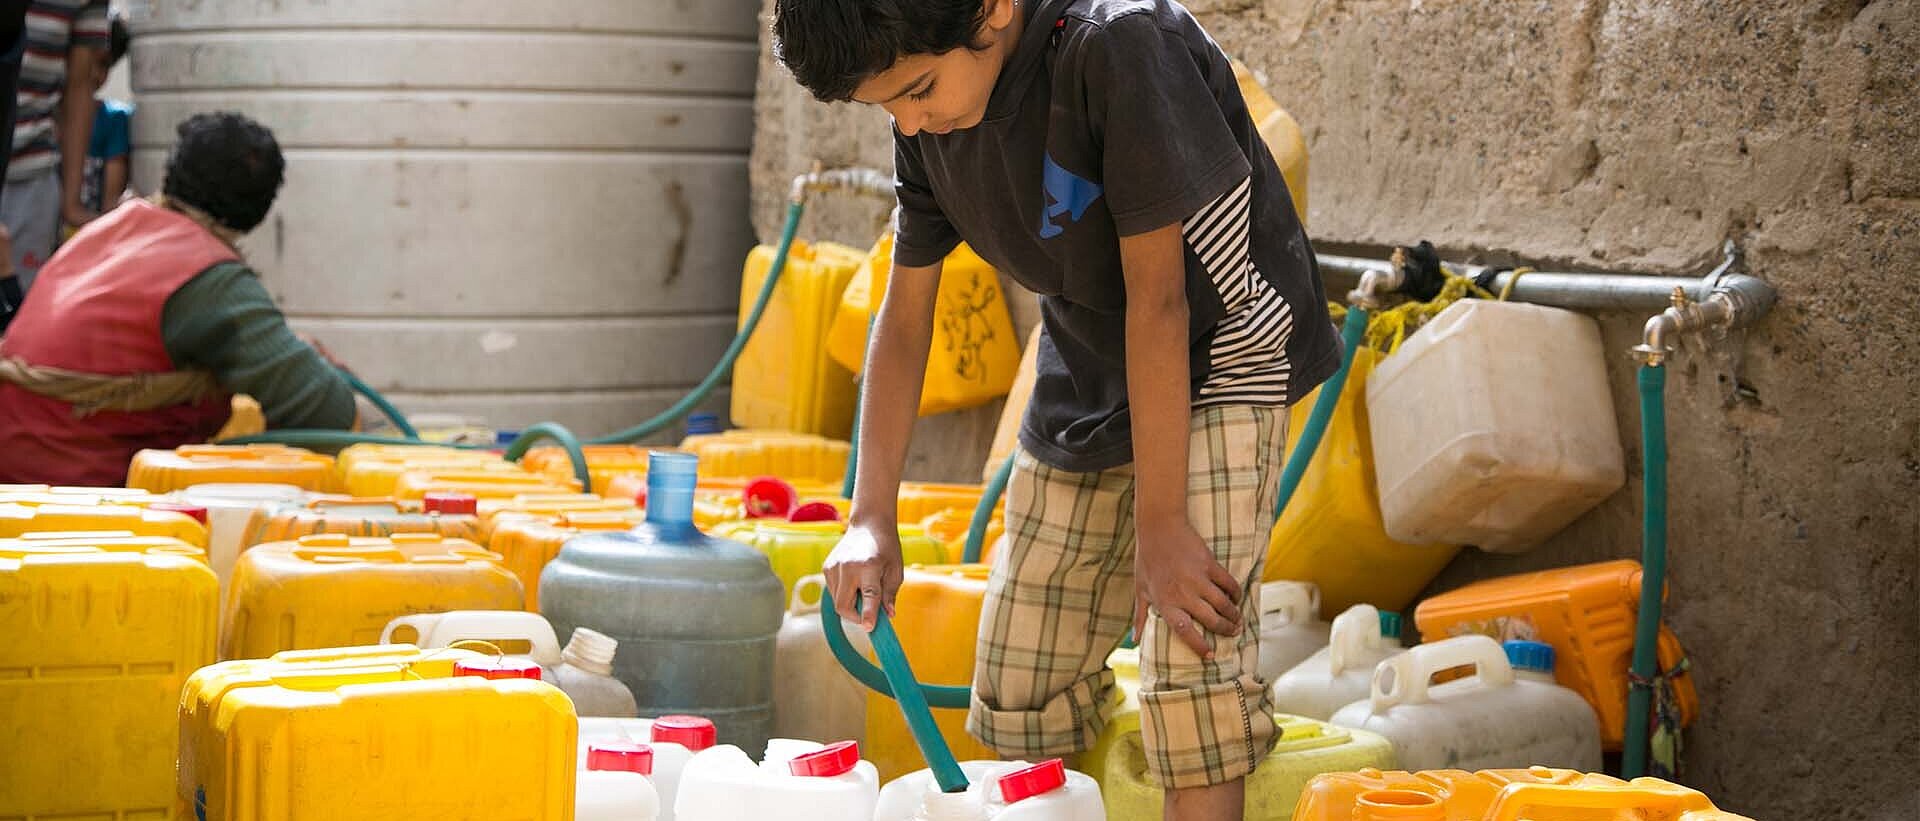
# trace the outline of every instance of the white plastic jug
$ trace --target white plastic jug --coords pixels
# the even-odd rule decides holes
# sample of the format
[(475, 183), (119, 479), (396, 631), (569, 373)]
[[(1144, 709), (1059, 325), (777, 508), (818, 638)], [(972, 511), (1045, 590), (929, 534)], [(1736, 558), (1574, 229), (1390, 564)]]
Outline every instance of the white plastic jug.
[(659, 797), (650, 779), (653, 761), (652, 747), (642, 744), (594, 744), (589, 751), (587, 768), (576, 775), (575, 821), (656, 821), (659, 814)]
[(1091, 821), (1105, 821), (1106, 815), (1097, 783), (1087, 774), (1065, 769), (1059, 759), (1032, 764), (1022, 761), (967, 761), (960, 765), (970, 784), (965, 793), (948, 794), (941, 792), (930, 770), (920, 770), (893, 780), (881, 792), (873, 817), (874, 821)]
[(544, 667), (560, 664), (563, 659), (554, 630), (546, 619), (537, 613), (513, 610), (472, 610), (408, 615), (391, 620), (381, 634), (380, 644), (397, 643), (412, 644), (423, 649), (445, 648), (462, 641), (481, 641), (500, 647), (510, 655), (523, 656)]
[(231, 577), (237, 558), (243, 547), (241, 543), (255, 515), (269, 516), (274, 508), (287, 504), (303, 504), (314, 495), (294, 485), (270, 483), (209, 483), (190, 486), (173, 494), (174, 498), (184, 503), (206, 507), (208, 515), (208, 561), (224, 589)]
[(612, 675), (612, 666), (618, 647), (617, 641), (589, 628), (579, 627), (560, 654), (560, 663), (544, 670), (543, 678), (561, 689), (573, 703), (577, 715), (583, 717), (635, 717), (638, 713), (636, 699), (627, 685)]
[(1347, 609), (1333, 620), (1329, 644), (1281, 675), (1273, 682), (1271, 693), (1274, 711), (1325, 721), (1343, 706), (1367, 696), (1375, 667), (1383, 660), (1405, 652), (1400, 642), (1399, 614), (1391, 612), (1382, 613), (1371, 605), (1359, 604)]
[(716, 742), (716, 729), (710, 720), (692, 716), (663, 716), (657, 719), (611, 718), (579, 718), (578, 769), (586, 770), (591, 748), (594, 744), (645, 743), (652, 749), (653, 755), (651, 780), (659, 798), (659, 821), (673, 821), (679, 783), (690, 760), (698, 753), (713, 747)]
[(779, 756), (763, 768), (737, 747), (723, 744), (696, 754), (683, 772), (676, 799), (675, 816), (680, 821), (739, 821), (743, 819), (782, 819), (786, 821), (847, 821), (872, 817), (878, 790), (878, 774), (872, 763), (860, 760), (857, 742), (843, 741), (828, 745), (806, 742), (776, 740), (768, 745)]
[[(866, 696), (864, 688), (843, 669), (830, 650), (820, 621), (820, 593), (825, 587), (824, 576), (815, 573), (797, 580), (777, 641), (774, 668), (774, 734), (783, 738), (865, 740)], [(866, 656), (868, 637), (864, 631), (850, 630), (845, 633), (853, 648)]]
[(1327, 645), (1330, 625), (1319, 617), (1321, 602), (1318, 587), (1312, 583), (1281, 580), (1264, 582), (1259, 589), (1260, 618), (1258, 647), (1259, 657), (1258, 672), (1262, 681), (1272, 681), (1282, 673)]
[(1468, 298), (1448, 307), (1377, 366), (1368, 379), (1366, 395), (1381, 512), (1386, 533), (1401, 542), (1472, 544), (1493, 552), (1520, 552), (1536, 546), (1619, 489), (1625, 481), (1624, 464), (1598, 325), (1592, 318), (1563, 309)]
[[(1344, 706), (1331, 717), (1330, 724), (1376, 732), (1393, 741), (1399, 766), (1405, 770), (1522, 768), (1538, 765), (1592, 772), (1602, 767), (1598, 720), (1592, 708), (1578, 694), (1553, 682), (1551, 647), (1535, 642), (1513, 642), (1515, 656), (1526, 660), (1518, 674), (1503, 646), (1484, 635), (1468, 635), (1422, 645), (1380, 663), (1374, 671), (1370, 698)], [(1471, 665), (1475, 675), (1437, 685), (1429, 685), (1435, 672)]]

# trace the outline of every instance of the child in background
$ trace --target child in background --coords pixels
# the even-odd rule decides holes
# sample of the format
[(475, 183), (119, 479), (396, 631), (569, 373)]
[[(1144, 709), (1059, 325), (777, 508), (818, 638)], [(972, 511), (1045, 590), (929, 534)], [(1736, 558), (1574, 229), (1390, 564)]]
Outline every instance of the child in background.
[[(132, 103), (98, 97), (81, 186), (81, 205), (88, 213), (103, 214), (118, 204), (127, 188), (130, 171)], [(111, 70), (128, 50), (130, 35), (123, 18), (115, 13), (110, 22), (109, 50), (97, 53), (92, 63), (91, 84), (96, 97), (107, 82)], [(66, 233), (69, 237), (76, 227), (67, 225)]]

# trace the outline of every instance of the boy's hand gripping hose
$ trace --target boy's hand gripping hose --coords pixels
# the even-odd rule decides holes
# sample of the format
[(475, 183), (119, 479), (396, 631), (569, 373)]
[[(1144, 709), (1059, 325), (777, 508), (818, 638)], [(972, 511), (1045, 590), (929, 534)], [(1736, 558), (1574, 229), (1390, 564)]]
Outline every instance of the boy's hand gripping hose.
[[(953, 793), (967, 790), (968, 782), (934, 720), (929, 707), (966, 708), (970, 701), (970, 687), (924, 685), (915, 680), (903, 649), (884, 610), (877, 613), (876, 626), (869, 638), (881, 666), (877, 669), (850, 646), (830, 594), (823, 592), (821, 607), (822, 626), (830, 648), (843, 667), (864, 685), (898, 702), (913, 737), (943, 792)], [(856, 593), (855, 607), (880, 605), (861, 601)]]
[(1667, 449), (1664, 404), (1665, 366), (1651, 363), (1641, 365), (1638, 375), (1642, 421), (1644, 489), (1642, 580), (1631, 667), (1627, 722), (1623, 733), (1622, 776), (1631, 779), (1646, 774), (1654, 680), (1658, 677), (1657, 644), (1662, 615), (1667, 559)]

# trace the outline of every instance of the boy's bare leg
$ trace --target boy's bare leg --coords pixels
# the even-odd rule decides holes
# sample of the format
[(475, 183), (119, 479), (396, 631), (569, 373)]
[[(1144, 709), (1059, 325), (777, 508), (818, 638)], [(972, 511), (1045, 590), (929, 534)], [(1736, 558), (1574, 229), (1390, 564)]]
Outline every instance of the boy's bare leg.
[(1205, 787), (1167, 790), (1163, 802), (1163, 818), (1167, 821), (1241, 821), (1244, 817), (1245, 779), (1236, 780)]

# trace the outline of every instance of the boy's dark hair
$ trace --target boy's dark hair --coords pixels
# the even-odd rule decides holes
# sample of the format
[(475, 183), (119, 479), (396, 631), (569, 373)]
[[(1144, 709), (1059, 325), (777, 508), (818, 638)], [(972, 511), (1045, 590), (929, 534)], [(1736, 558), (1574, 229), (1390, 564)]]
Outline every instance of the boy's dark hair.
[(115, 12), (110, 18), (109, 45), (109, 67), (118, 63), (127, 52), (130, 44), (130, 33), (125, 21), (124, 15)]
[(283, 181), (284, 161), (278, 145), (269, 129), (237, 112), (221, 111), (194, 115), (176, 126), (177, 141), (167, 156), (163, 194), (204, 211), (222, 225), (245, 233), (263, 221)]
[(773, 48), (778, 59), (815, 98), (828, 102), (848, 101), (859, 84), (891, 67), (900, 57), (917, 54), (940, 55), (961, 47), (977, 50), (976, 37), (984, 21), (983, 0), (776, 0), (772, 20)]

